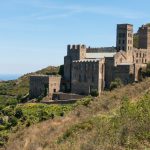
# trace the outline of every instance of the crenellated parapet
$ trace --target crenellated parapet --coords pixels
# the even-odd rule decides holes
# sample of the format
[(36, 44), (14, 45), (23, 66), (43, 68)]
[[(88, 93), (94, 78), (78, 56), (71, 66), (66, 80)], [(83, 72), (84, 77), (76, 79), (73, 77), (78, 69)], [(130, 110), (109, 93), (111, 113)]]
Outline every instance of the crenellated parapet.
[(72, 60), (77, 60), (84, 59), (86, 54), (86, 45), (82, 44), (78, 44), (80, 45), (68, 45), (67, 48), (67, 56), (71, 57)]

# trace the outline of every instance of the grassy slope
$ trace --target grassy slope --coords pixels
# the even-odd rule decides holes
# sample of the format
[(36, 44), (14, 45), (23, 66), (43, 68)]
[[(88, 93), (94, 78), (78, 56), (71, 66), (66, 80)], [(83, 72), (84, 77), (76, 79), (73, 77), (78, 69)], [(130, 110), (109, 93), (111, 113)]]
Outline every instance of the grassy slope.
[[(45, 120), (51, 117), (51, 112), (53, 112), (55, 116), (59, 115), (60, 111), (66, 112), (65, 111), (61, 106), (56, 107), (52, 106), (51, 107), (43, 104), (37, 104), (30, 106), (26, 104), (22, 106), (17, 105), (21, 98), (28, 94), (29, 90), (29, 76), (35, 74), (58, 74), (59, 72), (59, 67), (53, 67), (51, 66), (41, 70), (34, 73), (27, 74), (23, 76), (18, 79), (13, 81), (1, 82), (0, 85), (0, 120), (4, 120), (2, 121), (3, 123), (1, 124), (0, 122), (0, 146), (1, 146), (8, 140), (9, 134), (10, 132), (11, 134), (12, 128), (13, 126), (17, 127), (21, 127), (23, 128), (24, 126), (39, 122), (43, 119), (45, 119)], [(20, 119), (15, 116), (16, 112), (16, 109), (19, 107), (23, 112), (23, 114)], [(57, 114), (54, 113), (58, 112), (57, 113)], [(55, 107), (55, 111), (54, 109)], [(22, 125), (23, 123), (23, 127)]]
[(87, 150), (93, 150), (126, 149), (140, 149), (150, 148), (150, 129), (149, 125), (150, 121), (150, 79), (146, 79), (146, 80), (140, 83), (136, 84), (128, 85), (122, 88), (115, 90), (111, 92), (104, 92), (100, 98), (95, 99), (89, 103), (89, 101), (82, 102), (83, 105), (80, 104), (76, 109), (66, 116), (62, 118), (57, 118), (53, 120), (49, 120), (32, 126), (23, 130), (21, 130), (15, 134), (12, 135), (7, 145), (7, 148), (13, 150), (18, 150), (22, 149), (29, 150), (43, 149), (48, 150), (48, 149), (59, 150), (80, 150), (78, 149)]

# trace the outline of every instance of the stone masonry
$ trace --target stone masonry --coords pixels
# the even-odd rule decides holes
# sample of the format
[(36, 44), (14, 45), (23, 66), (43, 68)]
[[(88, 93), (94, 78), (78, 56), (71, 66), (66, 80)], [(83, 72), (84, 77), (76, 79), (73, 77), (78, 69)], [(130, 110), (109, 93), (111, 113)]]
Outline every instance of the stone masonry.
[(32, 75), (34, 76), (30, 76), (30, 98), (35, 98), (48, 96), (51, 100), (52, 99), (53, 93), (59, 92), (60, 91), (61, 77), (59, 76), (54, 76), (50, 75), (52, 76), (44, 75)]

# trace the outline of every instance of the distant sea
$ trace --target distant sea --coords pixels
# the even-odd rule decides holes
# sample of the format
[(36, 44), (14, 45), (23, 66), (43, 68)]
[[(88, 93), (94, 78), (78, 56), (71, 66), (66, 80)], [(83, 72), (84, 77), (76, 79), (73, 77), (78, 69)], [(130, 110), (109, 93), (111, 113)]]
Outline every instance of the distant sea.
[(5, 81), (18, 79), (21, 75), (22, 74), (0, 74), (0, 81)]

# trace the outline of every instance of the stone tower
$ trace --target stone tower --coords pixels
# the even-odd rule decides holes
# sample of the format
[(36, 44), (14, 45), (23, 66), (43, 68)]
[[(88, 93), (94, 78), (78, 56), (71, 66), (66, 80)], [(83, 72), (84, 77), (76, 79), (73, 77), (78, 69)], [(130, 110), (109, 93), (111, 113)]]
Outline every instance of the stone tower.
[(117, 51), (123, 50), (124, 51), (132, 50), (133, 46), (133, 25), (129, 24), (118, 24), (117, 27), (117, 34), (116, 47)]
[(84, 45), (68, 45), (67, 48), (67, 56), (64, 57), (64, 77), (65, 81), (67, 81), (66, 85), (66, 89), (68, 92), (71, 88), (71, 79), (72, 65), (72, 61), (76, 60), (80, 60), (85, 58), (86, 56), (86, 46)]
[(148, 24), (146, 25), (142, 25), (142, 27), (140, 27), (138, 31), (139, 39), (139, 48), (144, 49), (150, 49), (150, 25)]

